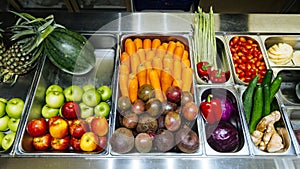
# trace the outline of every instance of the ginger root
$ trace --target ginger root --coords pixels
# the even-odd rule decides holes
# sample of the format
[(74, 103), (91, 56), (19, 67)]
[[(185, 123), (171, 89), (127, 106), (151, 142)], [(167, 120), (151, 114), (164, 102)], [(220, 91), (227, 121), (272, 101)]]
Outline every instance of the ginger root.
[(280, 112), (278, 111), (273, 111), (272, 113), (262, 118), (258, 124), (257, 123), (256, 130), (251, 134), (251, 138), (254, 144), (259, 147), (260, 150), (266, 150), (269, 152), (275, 152), (280, 150), (284, 147), (283, 142), (281, 137), (277, 132), (273, 124), (280, 120), (281, 116)]

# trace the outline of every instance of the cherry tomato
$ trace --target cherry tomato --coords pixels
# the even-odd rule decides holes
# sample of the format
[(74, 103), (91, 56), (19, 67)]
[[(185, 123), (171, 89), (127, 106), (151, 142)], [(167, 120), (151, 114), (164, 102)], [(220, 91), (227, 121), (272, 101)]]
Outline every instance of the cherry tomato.
[(252, 78), (249, 76), (245, 77), (245, 78), (244, 82), (248, 82), (247, 83), (251, 81)]
[(249, 71), (248, 71), (245, 73), (246, 77), (251, 77), (252, 75), (253, 74)]
[(236, 36), (231, 39), (230, 44), (230, 49), (232, 56), (233, 61), (237, 76), (239, 77), (241, 81), (248, 82), (257, 74), (259, 73), (261, 79), (265, 75), (266, 71), (266, 64), (265, 64), (261, 50), (257, 41), (249, 37), (245, 36)]

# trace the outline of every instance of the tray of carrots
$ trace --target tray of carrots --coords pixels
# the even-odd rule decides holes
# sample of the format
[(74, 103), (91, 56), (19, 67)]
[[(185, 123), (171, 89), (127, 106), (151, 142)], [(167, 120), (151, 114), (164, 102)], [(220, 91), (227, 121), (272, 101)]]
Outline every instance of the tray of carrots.
[[(199, 154), (200, 150), (199, 141), (198, 127), (197, 123), (198, 109), (197, 105), (194, 101), (194, 89), (193, 72), (189, 52), (189, 40), (187, 36), (151, 35), (124, 35), (121, 39), (120, 56), (118, 64), (118, 88), (116, 112), (114, 130), (110, 139), (110, 143), (113, 154), (134, 153), (162, 152), (191, 153)], [(195, 139), (190, 139), (193, 143), (188, 150), (181, 148), (185, 146), (178, 146), (181, 141), (177, 139), (182, 135), (177, 133), (189, 133), (188, 135)], [(182, 109), (186, 109), (194, 116), (184, 117)], [(160, 147), (160, 145), (164, 145), (161, 140), (168, 140), (168, 146)], [(182, 143), (183, 145), (189, 143)]]

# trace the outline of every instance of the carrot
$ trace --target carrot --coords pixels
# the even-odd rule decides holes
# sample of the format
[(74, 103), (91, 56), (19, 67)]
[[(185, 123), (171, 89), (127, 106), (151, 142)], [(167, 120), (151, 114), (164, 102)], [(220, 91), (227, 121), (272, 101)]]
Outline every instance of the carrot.
[(121, 63), (119, 67), (119, 72), (125, 74), (129, 74), (130, 70), (126, 64), (122, 63)]
[(125, 45), (129, 42), (133, 42), (131, 38), (127, 38), (125, 41), (124, 45), (127, 46)]
[(160, 39), (154, 39), (152, 42), (152, 47), (151, 45), (152, 49), (157, 49), (161, 44), (161, 43)]
[(182, 83), (184, 82), (180, 79), (174, 79), (172, 85), (173, 86), (177, 86), (181, 88), (182, 88)]
[(143, 42), (143, 47), (146, 51), (151, 49), (152, 43), (150, 39), (144, 39)]
[(137, 50), (138, 56), (139, 54), (140, 63), (144, 63), (146, 59), (146, 57), (145, 50), (141, 48)]
[(119, 85), (122, 97), (123, 96), (127, 96), (128, 98), (129, 94), (128, 87), (128, 83), (129, 75), (124, 73), (120, 73), (119, 76)]
[(184, 59), (189, 59), (189, 54), (187, 50), (184, 50), (182, 57), (182, 61)]
[(192, 69), (188, 67), (184, 67), (182, 71), (182, 77), (185, 77), (182, 80), (183, 84), (182, 82), (182, 91), (189, 91), (189, 93), (192, 85), (193, 74), (193, 70)]
[(166, 53), (166, 49), (161, 45), (156, 49), (156, 56), (163, 58)]
[(131, 57), (131, 73), (132, 73), (136, 74), (137, 72), (137, 68), (140, 63), (140, 59), (138, 54), (136, 53), (134, 53)]
[(136, 75), (132, 73), (129, 76), (129, 97), (131, 102), (133, 103), (137, 100), (138, 96), (137, 97), (138, 93), (137, 95), (138, 91), (138, 80)]
[(180, 60), (178, 59), (174, 59), (174, 60), (173, 64), (174, 62), (173, 70), (173, 77), (176, 79), (181, 79), (181, 70), (182, 64)]
[(135, 38), (133, 42), (134, 42), (136, 47), (136, 51), (137, 51), (142, 48), (143, 48), (143, 41), (139, 38)]
[(147, 73), (145, 65), (141, 63), (142, 64), (139, 64), (137, 71), (138, 71), (137, 74), (138, 81), (139, 83), (139, 87), (140, 87), (145, 84), (147, 83)]
[(127, 52), (122, 52), (121, 57), (120, 55), (120, 59), (121, 63), (123, 63), (127, 65), (130, 71), (130, 58)]
[(167, 52), (167, 50), (169, 44), (167, 42), (163, 42), (165, 43), (162, 43), (162, 45)]
[(164, 99), (163, 92), (162, 94), (160, 80), (156, 71), (154, 70), (150, 70), (150, 83), (153, 88), (154, 88), (155, 92), (155, 97), (157, 98), (161, 101), (165, 100)]
[(146, 51), (146, 60), (152, 60), (152, 59), (155, 55), (155, 51), (151, 50), (147, 50), (149, 51)]
[(189, 59), (183, 59), (182, 62), (184, 66), (191, 67), (191, 64)]
[(162, 60), (160, 57), (156, 56), (152, 58), (152, 65), (154, 69), (155, 70), (156, 70), (159, 77), (161, 76), (161, 70), (163, 69)]
[(148, 84), (150, 84), (150, 70), (152, 70), (152, 66), (151, 61), (147, 61), (144, 63), (146, 70), (147, 75), (146, 82)]
[(169, 68), (167, 68), (161, 71), (161, 79), (160, 77), (161, 83), (161, 87), (164, 94), (166, 94), (167, 89), (171, 86), (173, 82), (173, 78), (171, 72)]
[(173, 55), (176, 45), (177, 44), (173, 41), (169, 41), (168, 45), (167, 52)]
[(174, 58), (176, 58), (176, 57), (181, 59), (183, 55), (184, 49), (182, 46), (176, 46), (174, 50)]
[(176, 46), (180, 46), (184, 49), (185, 48), (184, 44), (183, 44), (179, 41), (177, 41), (176, 44)]
[(169, 68), (172, 73), (173, 73), (173, 67), (174, 67), (172, 55), (171, 57), (170, 54), (167, 54), (163, 59), (163, 68), (166, 69), (164, 68)]
[(133, 53), (136, 53), (136, 47), (133, 41), (128, 41), (130, 42), (125, 43), (125, 52), (127, 52), (130, 57)]

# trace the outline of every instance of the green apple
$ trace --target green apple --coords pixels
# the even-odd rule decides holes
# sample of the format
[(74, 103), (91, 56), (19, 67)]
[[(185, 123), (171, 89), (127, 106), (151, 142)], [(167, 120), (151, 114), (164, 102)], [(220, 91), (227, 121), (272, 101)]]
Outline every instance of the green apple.
[(46, 96), (46, 103), (49, 107), (54, 108), (59, 108), (63, 105), (65, 101), (64, 94), (61, 92), (56, 91), (53, 91), (49, 92)]
[(12, 132), (7, 134), (3, 137), (2, 142), (2, 147), (4, 150), (8, 150), (13, 144), (15, 137), (16, 133), (14, 132)]
[(90, 89), (96, 89), (94, 85), (92, 84), (87, 84), (82, 87), (82, 88), (84, 92)]
[(94, 107), (94, 110), (95, 116), (103, 117), (107, 118), (110, 112), (110, 107), (108, 103), (106, 102), (100, 102), (99, 104)]
[(60, 86), (56, 84), (53, 84), (49, 86), (46, 90), (46, 95), (47, 95), (52, 91), (63, 92), (63, 88)]
[(10, 118), (8, 122), (8, 127), (11, 131), (16, 132), (17, 131), (20, 120), (21, 119)]
[(0, 101), (0, 117), (3, 117), (4, 116), (6, 112), (5, 111), (6, 104), (4, 102)]
[(4, 98), (0, 98), (0, 102), (2, 102), (6, 104), (7, 102), (8, 101)]
[(83, 93), (82, 98), (82, 102), (91, 107), (93, 107), (100, 103), (101, 99), (101, 95), (100, 94), (97, 90), (94, 89), (91, 89), (87, 90), (87, 91)]
[(81, 118), (85, 118), (83, 119), (90, 117), (94, 115), (94, 111), (93, 107), (90, 107), (85, 104), (85, 103), (82, 102), (80, 103), (79, 104), (81, 111), (81, 115), (80, 113)]
[(51, 118), (52, 117), (57, 116), (59, 113), (59, 108), (53, 108), (49, 107), (47, 104), (43, 106), (42, 111), (42, 116), (47, 119)]
[(76, 85), (72, 85), (64, 89), (63, 93), (64, 93), (66, 100), (67, 101), (74, 101), (76, 102), (81, 101), (82, 96), (84, 91), (83, 90), (80, 86)]
[(2, 141), (5, 135), (3, 132), (0, 132), (0, 149), (2, 149)]
[(21, 117), (24, 106), (24, 101), (20, 98), (14, 98), (10, 99), (7, 103), (6, 108), (6, 112), (9, 117), (11, 117), (16, 118), (16, 119)]
[(8, 128), (8, 123), (9, 119), (10, 119), (8, 115), (4, 115), (6, 116), (0, 118), (0, 131), (6, 131)]
[(101, 99), (102, 101), (106, 101), (110, 99), (112, 95), (112, 91), (110, 87), (106, 85), (102, 85), (104, 86), (99, 86), (101, 87), (97, 88), (97, 90), (100, 94), (101, 95)]

